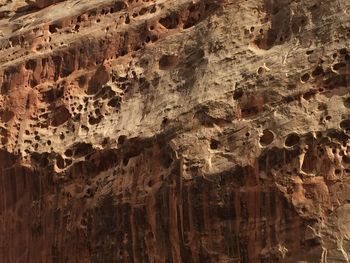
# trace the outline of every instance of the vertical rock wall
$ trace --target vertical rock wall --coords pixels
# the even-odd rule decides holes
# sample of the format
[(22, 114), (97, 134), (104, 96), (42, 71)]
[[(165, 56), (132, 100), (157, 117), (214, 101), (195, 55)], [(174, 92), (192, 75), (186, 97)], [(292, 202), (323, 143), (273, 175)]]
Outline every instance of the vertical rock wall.
[(251, 262), (348, 262), (350, 255), (350, 176), (350, 92), (350, 3), (346, 0), (329, 1), (323, 0), (241, 0), (153, 1), (149, 0), (29, 1), (13, 0), (0, 3), (0, 262)]

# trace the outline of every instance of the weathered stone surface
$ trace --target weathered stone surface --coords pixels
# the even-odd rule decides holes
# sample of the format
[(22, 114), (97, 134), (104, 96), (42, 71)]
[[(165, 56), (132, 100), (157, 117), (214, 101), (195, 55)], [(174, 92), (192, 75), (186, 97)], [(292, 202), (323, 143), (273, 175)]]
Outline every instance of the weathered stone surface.
[(30, 0), (25, 1), (30, 5), (33, 6), (40, 8), (43, 8), (48, 6), (59, 2), (63, 2), (65, 0), (34, 0), (36, 1)]
[(154, 1), (148, 0), (30, 1), (15, 0), (0, 2), (0, 223), (0, 262), (329, 262), (349, 262), (350, 258), (350, 111), (349, 81), (350, 77), (350, 2), (346, 0), (329, 1), (325, 0), (202, 0)]

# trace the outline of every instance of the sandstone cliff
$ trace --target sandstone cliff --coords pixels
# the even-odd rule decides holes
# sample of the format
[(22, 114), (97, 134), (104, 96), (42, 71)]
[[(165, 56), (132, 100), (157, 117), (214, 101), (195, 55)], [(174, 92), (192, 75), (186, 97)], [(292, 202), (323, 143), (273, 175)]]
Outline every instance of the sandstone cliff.
[(350, 4), (349, 0), (112, 0), (36, 0), (1, 0), (0, 8), (0, 262), (199, 262), (350, 262), (350, 255)]

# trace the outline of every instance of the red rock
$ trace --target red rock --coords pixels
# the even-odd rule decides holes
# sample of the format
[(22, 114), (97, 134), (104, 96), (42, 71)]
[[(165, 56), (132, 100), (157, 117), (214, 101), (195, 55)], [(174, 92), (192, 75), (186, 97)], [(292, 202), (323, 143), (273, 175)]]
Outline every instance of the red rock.
[(350, 75), (348, 15), (350, 7), (347, 1), (229, 1), (225, 0), (171, 1), (68, 1), (13, 1), (0, 6), (0, 221), (0, 262), (6, 262), (306, 262), (346, 262), (350, 256), (349, 229), (349, 103), (348, 89)]

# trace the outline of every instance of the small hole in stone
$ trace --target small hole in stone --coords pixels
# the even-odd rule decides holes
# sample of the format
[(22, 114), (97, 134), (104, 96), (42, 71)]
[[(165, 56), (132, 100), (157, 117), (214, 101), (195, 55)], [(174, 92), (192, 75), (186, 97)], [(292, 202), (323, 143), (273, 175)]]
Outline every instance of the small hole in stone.
[(324, 73), (322, 66), (317, 66), (313, 72), (312, 71), (312, 76), (315, 77), (323, 75)]
[(314, 90), (311, 90), (309, 91), (304, 94), (303, 93), (303, 98), (306, 100), (310, 100), (313, 96), (314, 98), (315, 92)]
[(235, 100), (237, 100), (243, 96), (243, 90), (241, 89), (237, 89), (234, 91), (233, 98)]
[(57, 31), (58, 26), (56, 25), (49, 25), (49, 32), (52, 33), (56, 33)]
[(64, 156), (70, 157), (74, 154), (73, 153), (71, 149), (67, 149), (64, 154), (66, 155)]
[(153, 5), (150, 11), (150, 13), (155, 13), (157, 9), (156, 6), (157, 5)]
[(260, 143), (262, 146), (266, 146), (272, 143), (274, 139), (274, 135), (273, 132), (267, 129), (266, 128), (263, 132), (263, 134), (260, 139)]
[(350, 130), (350, 119), (347, 119), (340, 122), (340, 128), (342, 128), (344, 130)]
[(211, 149), (218, 149), (218, 148), (220, 144), (221, 143), (217, 140), (213, 139), (211, 139), (210, 146)]
[(285, 141), (285, 145), (288, 147), (291, 147), (299, 143), (300, 139), (300, 136), (296, 133), (292, 133), (288, 135)]
[(139, 12), (140, 17), (141, 16), (145, 14), (146, 12), (147, 14), (147, 8), (143, 7), (145, 8), (142, 8)]
[(152, 186), (154, 183), (152, 179), (149, 180), (147, 185), (149, 186), (147, 187), (152, 187)]
[(261, 75), (265, 72), (265, 69), (263, 67), (259, 67), (257, 71), (258, 74)]
[(56, 164), (59, 169), (63, 169), (65, 168), (64, 161), (64, 160), (59, 154), (56, 159)]
[(169, 121), (170, 120), (166, 117), (164, 117), (162, 121), (162, 125), (166, 125)]
[(307, 82), (310, 78), (310, 77), (309, 73), (307, 73), (301, 76), (301, 81), (303, 82)]
[(341, 69), (342, 68), (346, 67), (346, 64), (344, 63), (337, 63), (332, 66), (333, 70), (337, 70), (336, 71)]

